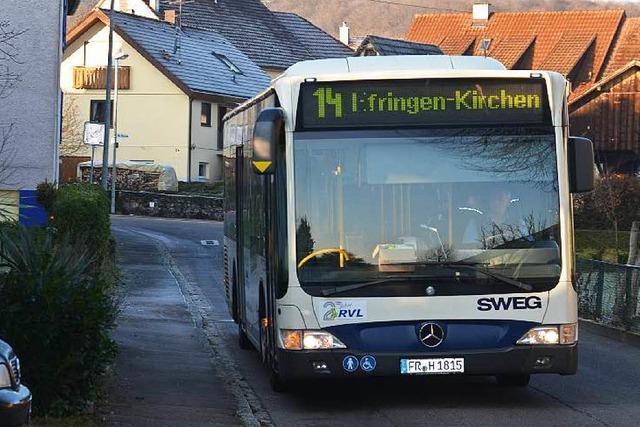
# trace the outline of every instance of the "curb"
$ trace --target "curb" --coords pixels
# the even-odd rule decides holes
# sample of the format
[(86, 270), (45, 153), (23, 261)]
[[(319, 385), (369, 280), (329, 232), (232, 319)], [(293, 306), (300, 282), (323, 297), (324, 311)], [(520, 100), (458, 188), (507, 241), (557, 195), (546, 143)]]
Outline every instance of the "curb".
[(180, 270), (175, 260), (164, 243), (150, 234), (132, 228), (132, 231), (153, 239), (160, 252), (166, 266), (175, 279), (182, 294), (195, 326), (204, 333), (212, 362), (224, 374), (223, 378), (228, 392), (232, 394), (238, 406), (237, 415), (243, 425), (254, 427), (274, 427), (274, 423), (258, 397), (240, 372), (231, 353), (223, 339), (223, 334), (218, 327), (217, 322), (211, 318), (212, 307), (208, 299), (202, 292), (198, 286), (186, 279)]

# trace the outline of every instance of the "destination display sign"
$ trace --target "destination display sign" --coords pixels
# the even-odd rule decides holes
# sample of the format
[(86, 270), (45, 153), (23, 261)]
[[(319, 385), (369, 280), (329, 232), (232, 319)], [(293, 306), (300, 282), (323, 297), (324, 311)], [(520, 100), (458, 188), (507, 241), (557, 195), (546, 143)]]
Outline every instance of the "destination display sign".
[(417, 80), (392, 80), (333, 82), (306, 82), (301, 85), (297, 125), (298, 130), (374, 127), (394, 127), (472, 125), (525, 125), (550, 124), (550, 112), (544, 79), (421, 79)]

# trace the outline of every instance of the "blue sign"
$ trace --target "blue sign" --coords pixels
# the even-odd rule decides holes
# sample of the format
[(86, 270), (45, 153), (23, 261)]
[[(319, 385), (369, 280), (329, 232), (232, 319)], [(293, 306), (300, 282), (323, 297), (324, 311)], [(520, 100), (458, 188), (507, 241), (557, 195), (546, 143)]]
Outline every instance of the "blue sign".
[(360, 365), (361, 367), (365, 372), (369, 372), (373, 371), (376, 367), (376, 360), (373, 356), (367, 355), (363, 357), (362, 357), (360, 361)]
[(355, 356), (351, 355), (347, 355), (343, 360), (343, 367), (345, 371), (350, 372), (355, 372), (358, 368), (359, 364), (358, 360)]

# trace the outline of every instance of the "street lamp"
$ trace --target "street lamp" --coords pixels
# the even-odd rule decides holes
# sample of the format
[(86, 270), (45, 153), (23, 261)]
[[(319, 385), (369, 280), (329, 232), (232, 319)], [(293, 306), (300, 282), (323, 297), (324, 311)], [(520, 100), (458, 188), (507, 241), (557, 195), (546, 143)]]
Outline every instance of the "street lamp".
[(105, 125), (104, 131), (103, 146), (102, 171), (101, 178), (101, 184), (106, 192), (108, 188), (108, 181), (107, 177), (108, 171), (109, 141), (111, 118), (111, 97), (112, 75), (111, 71), (113, 63), (113, 38), (114, 28), (113, 21), (115, 0), (111, 0), (110, 5), (108, 18), (109, 22), (108, 51), (107, 57), (106, 94), (104, 119)]
[(119, 78), (119, 62), (128, 58), (130, 56), (120, 51), (114, 59), (115, 63), (115, 68), (114, 72), (115, 76), (114, 93), (114, 139), (112, 161), (111, 199), (111, 213), (115, 215), (115, 201), (117, 177), (116, 157), (116, 153), (118, 142), (118, 110)]

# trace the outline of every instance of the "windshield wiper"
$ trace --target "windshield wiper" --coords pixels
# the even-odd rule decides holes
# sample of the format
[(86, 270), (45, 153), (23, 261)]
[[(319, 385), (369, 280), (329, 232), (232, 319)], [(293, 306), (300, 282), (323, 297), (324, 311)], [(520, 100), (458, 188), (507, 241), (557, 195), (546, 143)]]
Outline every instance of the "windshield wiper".
[[(530, 292), (534, 289), (532, 286), (512, 278), (490, 270), (488, 269), (479, 267), (473, 264), (466, 263), (446, 262), (439, 262), (437, 263), (426, 263), (426, 265), (436, 266), (453, 269), (459, 267), (465, 268), (476, 271), (505, 283), (509, 284), (520, 289)], [(344, 285), (322, 290), (321, 293), (324, 296), (329, 296), (345, 292), (359, 289), (371, 286), (395, 281), (426, 278), (433, 278), (433, 276), (414, 275), (416, 276), (406, 276), (388, 277), (366, 282), (357, 283), (349, 285)]]
[[(427, 276), (417, 275), (415, 276), (406, 276), (388, 277), (375, 280), (367, 282), (362, 282), (349, 285), (344, 285), (322, 290), (321, 292), (323, 296), (329, 296), (349, 291), (363, 288), (379, 284), (384, 283), (396, 281), (427, 278)], [(428, 278), (433, 278), (432, 276), (428, 276)]]
[(490, 270), (490, 269), (480, 267), (476, 265), (468, 263), (458, 262), (444, 262), (440, 263), (433, 263), (433, 265), (441, 266), (447, 268), (454, 268), (461, 267), (480, 272), (481, 273), (505, 283), (509, 284), (523, 290), (531, 292), (534, 288), (532, 286), (526, 283), (522, 282), (518, 280)]

